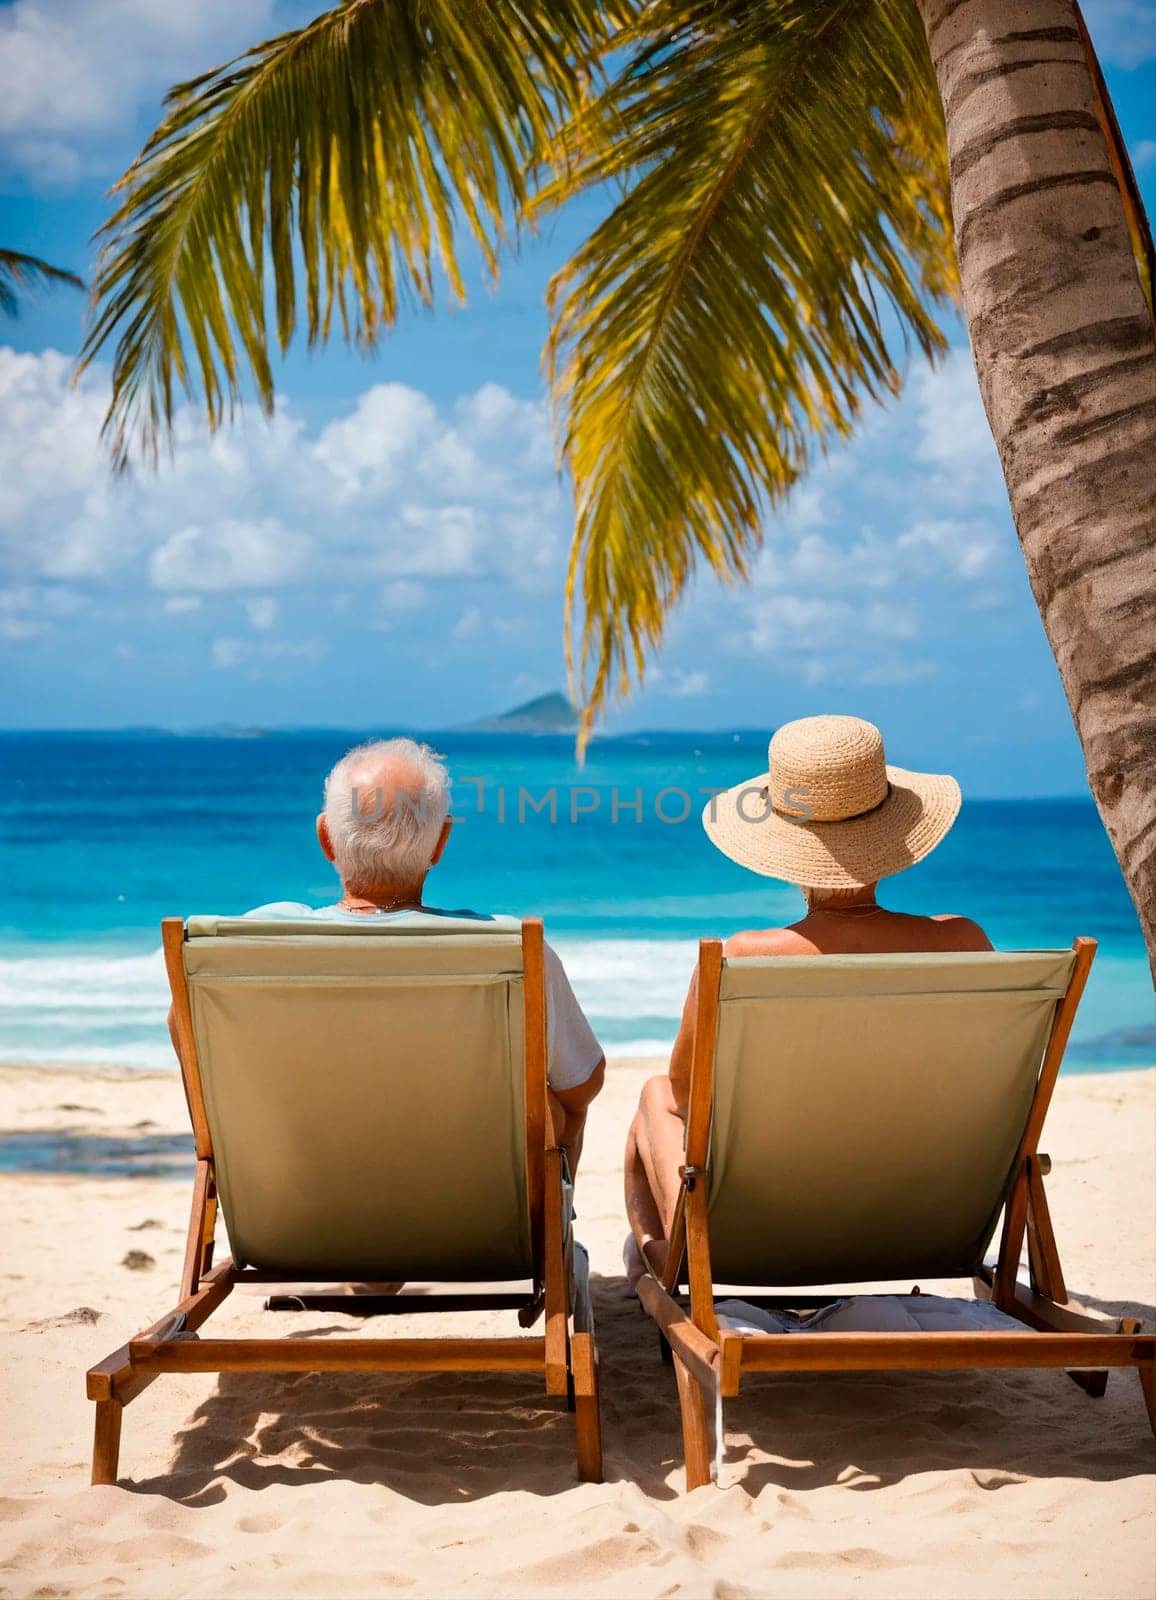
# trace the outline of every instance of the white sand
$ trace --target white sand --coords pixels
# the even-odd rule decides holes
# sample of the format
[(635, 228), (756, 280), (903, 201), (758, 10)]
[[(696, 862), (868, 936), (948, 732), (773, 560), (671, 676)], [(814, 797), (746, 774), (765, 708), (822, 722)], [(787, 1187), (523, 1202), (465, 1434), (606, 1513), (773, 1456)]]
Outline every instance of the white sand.
[[(606, 1484), (575, 1483), (570, 1418), (524, 1377), (313, 1375), (161, 1378), (126, 1410), (119, 1488), (87, 1487), (92, 1408), (84, 1396), (84, 1369), (174, 1304), (188, 1200), (188, 1182), (162, 1178), (0, 1177), (3, 1223), (0, 1379), (6, 1420), (0, 1493), (0, 1593), (12, 1596), (627, 1596), (1150, 1596), (1156, 1587), (1153, 1445), (1135, 1372), (1113, 1373), (1105, 1399), (1092, 1401), (1059, 1373), (804, 1376), (752, 1379), (728, 1406), (724, 1486), (682, 1495), (674, 1380), (621, 1277), (621, 1153), (626, 1123), (647, 1063), (615, 1063), (592, 1117), (578, 1193), (579, 1232), (592, 1253), (603, 1372)], [(1049, 1189), (1070, 1292), (1104, 1313), (1153, 1316), (1154, 1071), (1063, 1080), (1044, 1143), (1056, 1162)], [(176, 1076), (0, 1068), (0, 1123), (9, 1128), (144, 1139), (184, 1128)], [(377, 1332), (346, 1317), (263, 1314), (256, 1296), (235, 1294), (213, 1321), (222, 1330)], [(130, 1249), (153, 1258), (142, 1271), (121, 1265)]]

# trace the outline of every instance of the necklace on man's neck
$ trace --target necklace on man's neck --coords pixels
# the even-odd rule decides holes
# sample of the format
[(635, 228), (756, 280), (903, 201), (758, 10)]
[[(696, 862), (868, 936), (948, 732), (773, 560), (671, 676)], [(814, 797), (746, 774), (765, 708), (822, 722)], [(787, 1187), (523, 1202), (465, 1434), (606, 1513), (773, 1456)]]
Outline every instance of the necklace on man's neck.
[(413, 910), (421, 910), (421, 898), (415, 899), (411, 896), (389, 901), (372, 901), (353, 896), (345, 895), (337, 908), (346, 912), (367, 914), (380, 911), (389, 912), (406, 909)]

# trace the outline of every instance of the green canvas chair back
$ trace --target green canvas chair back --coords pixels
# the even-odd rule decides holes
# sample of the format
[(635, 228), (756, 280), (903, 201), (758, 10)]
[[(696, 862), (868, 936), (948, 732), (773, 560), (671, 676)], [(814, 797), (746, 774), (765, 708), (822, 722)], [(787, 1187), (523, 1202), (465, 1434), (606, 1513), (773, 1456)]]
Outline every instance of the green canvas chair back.
[(518, 923), (456, 923), (450, 918), (411, 919), (408, 926), (342, 922), (193, 918), (183, 947), (195, 1039), (221, 1203), (236, 1264), (308, 1277), (420, 1282), (510, 1282), (534, 1277), (526, 1177), (522, 946)]
[(970, 1276), (980, 1264), (1010, 1186), (1056, 1005), (1068, 986), (1075, 956), (1070, 952), (734, 959), (723, 962), (716, 1042), (708, 1210), (712, 1271), (716, 1283), (784, 1286), (846, 1284), (907, 1278)]

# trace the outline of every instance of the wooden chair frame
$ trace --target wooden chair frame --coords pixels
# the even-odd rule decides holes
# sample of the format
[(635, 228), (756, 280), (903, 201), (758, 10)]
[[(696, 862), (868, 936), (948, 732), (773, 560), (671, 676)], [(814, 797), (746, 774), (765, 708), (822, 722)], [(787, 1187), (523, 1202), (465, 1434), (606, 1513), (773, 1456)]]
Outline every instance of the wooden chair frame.
[(522, 923), (527, 1191), (535, 1272), (531, 1292), (413, 1295), (281, 1294), (266, 1301), (268, 1310), (315, 1309), (356, 1315), (517, 1308), (520, 1326), (528, 1329), (545, 1312), (543, 1333), (537, 1337), (385, 1339), (247, 1338), (200, 1339), (197, 1331), (236, 1285), (291, 1283), (282, 1273), (238, 1268), (230, 1259), (213, 1266), (217, 1202), (213, 1149), (206, 1112), (182, 948), (186, 935), (181, 918), (162, 921), (164, 959), (172, 993), (175, 1037), (195, 1143), (196, 1169), (179, 1301), (171, 1311), (87, 1372), (87, 1395), (96, 1405), (91, 1482), (115, 1484), (124, 1407), (164, 1372), (470, 1371), (541, 1371), (547, 1395), (566, 1397), (575, 1414), (578, 1475), (584, 1481), (602, 1481), (602, 1461), (597, 1352), (585, 1285), (576, 1284), (570, 1221), (563, 1213), (563, 1153), (555, 1143), (547, 1093), (546, 1008), (542, 921), (529, 918)]
[[(720, 1329), (715, 1313), (706, 1181), (713, 1102), (714, 1061), (723, 955), (721, 940), (700, 941), (698, 996), (682, 1185), (662, 1278), (647, 1273), (638, 1284), (639, 1300), (658, 1325), (672, 1354), (679, 1398), (688, 1490), (711, 1480), (710, 1414), (721, 1431), (722, 1399), (738, 1395), (743, 1372), (1061, 1367), (1093, 1397), (1104, 1394), (1108, 1368), (1136, 1366), (1151, 1425), (1156, 1433), (1156, 1340), (1137, 1319), (1098, 1320), (1070, 1306), (1043, 1186), (1051, 1162), (1037, 1148), (1075, 1014), (1096, 950), (1096, 940), (1081, 938), (1074, 941), (1075, 963), (1068, 989), (1057, 1005), (1005, 1206), (997, 1265), (976, 1277), (975, 1292), (1036, 1332), (1030, 1340), (1019, 1332), (976, 1332), (744, 1334)], [(744, 1297), (762, 1306), (795, 1309), (824, 1303), (803, 1290), (794, 1295)], [(1017, 1281), (1025, 1235), (1028, 1249), (1029, 1284)], [(689, 1282), (690, 1315), (678, 1301), (681, 1283)]]

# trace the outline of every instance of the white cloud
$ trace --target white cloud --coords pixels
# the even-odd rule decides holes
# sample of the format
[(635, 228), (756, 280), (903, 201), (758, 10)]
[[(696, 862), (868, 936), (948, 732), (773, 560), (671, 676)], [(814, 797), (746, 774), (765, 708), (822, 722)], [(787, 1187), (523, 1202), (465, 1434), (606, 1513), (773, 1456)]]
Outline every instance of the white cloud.
[(738, 597), (739, 626), (726, 636), (731, 653), (752, 651), (770, 660), (778, 671), (807, 683), (896, 685), (918, 681), (935, 670), (935, 663), (906, 649), (930, 631), (940, 607), (976, 609), (1002, 603), (1000, 587), (1012, 542), (1006, 518), (1006, 493), (968, 351), (955, 349), (938, 369), (917, 369), (899, 406), (876, 415), (862, 436), (840, 455), (820, 464), (807, 486), (768, 527), (767, 543), (752, 565), (750, 587)]
[(807, 652), (834, 638), (852, 614), (851, 607), (844, 601), (833, 602), (819, 597), (807, 597), (784, 592), (768, 595), (751, 606), (749, 643), (754, 650), (770, 654)]
[(210, 658), (213, 667), (219, 669), (232, 669), (240, 664), (244, 656), (246, 647), (242, 640), (232, 637), (221, 637), (212, 641), (210, 649)]
[(663, 685), (663, 692), (674, 698), (682, 699), (703, 697), (709, 693), (711, 686), (711, 675), (702, 669), (688, 671), (674, 671)]
[(107, 470), (101, 471), (98, 439), (104, 405), (103, 397), (92, 384), (70, 388), (70, 360), (56, 351), (24, 355), (0, 347), (0, 409), (5, 421), (0, 433), (0, 564), (7, 558), (8, 569), (34, 578), (80, 578), (100, 571), (105, 557), (100, 527), (106, 527), (108, 544), (114, 545), (117, 536), (109, 502), (115, 499)]
[(326, 647), (323, 642), (315, 639), (300, 640), (268, 641), (261, 646), (261, 654), (268, 659), (295, 659), (316, 660), (326, 653)]
[(426, 590), (423, 584), (406, 579), (399, 579), (384, 585), (381, 592), (382, 607), (390, 614), (420, 609), (425, 604)]
[(878, 602), (869, 605), (863, 617), (867, 630), (873, 637), (897, 640), (910, 640), (918, 637), (920, 630), (918, 622), (912, 612), (900, 605)]
[(754, 564), (751, 581), (756, 589), (776, 592), (814, 589), (828, 594), (841, 589), (876, 590), (891, 587), (896, 577), (893, 544), (880, 538), (868, 527), (855, 535), (840, 532), (839, 536), (808, 533), (783, 545), (778, 542), (762, 551)]
[(252, 628), (261, 631), (270, 630), (275, 624), (278, 613), (278, 602), (274, 597), (264, 596), (245, 601), (245, 608), (248, 619)]
[(983, 522), (946, 519), (916, 523), (896, 540), (896, 552), (911, 555), (920, 570), (927, 570), (928, 564), (941, 566), (959, 580), (972, 581), (987, 576), (1000, 559), (1000, 541), (992, 528)]
[(167, 615), (184, 615), (196, 613), (203, 607), (203, 601), (199, 596), (179, 595), (167, 598), (162, 605), (163, 612)]
[(0, 588), (0, 639), (10, 643), (20, 643), (41, 637), (48, 632), (53, 621), (73, 616), (87, 606), (88, 599), (86, 595), (59, 585), (18, 584)]
[(1150, 0), (1083, 0), (1082, 9), (1097, 53), (1103, 62), (1130, 70), (1156, 58), (1156, 5)]
[(301, 535), (288, 531), (273, 517), (257, 522), (227, 519), (210, 527), (189, 526), (171, 535), (149, 558), (149, 576), (154, 587), (164, 590), (220, 591), (283, 584), (301, 575), (306, 545)]
[(54, 351), (26, 356), (0, 346), (0, 583), (46, 587), (83, 583), (91, 593), (114, 587), (130, 602), (147, 587), (162, 591), (167, 616), (187, 615), (202, 595), (241, 591), (272, 601), (280, 589), (293, 584), (350, 595), (356, 613), (368, 579), (377, 581), (386, 611), (429, 579), (498, 579), (524, 591), (558, 584), (568, 535), (569, 514), (550, 454), (548, 421), (542, 407), (490, 384), (444, 411), (418, 391), (396, 384), (374, 385), (324, 428), (314, 433), (287, 401), (268, 422), (250, 414), (213, 439), (186, 409), (177, 414), (175, 456), (156, 473), (143, 469), (116, 480), (98, 441), (109, 389), (99, 369), (72, 388), (69, 360)]
[(265, 676), (264, 669), (268, 664), (288, 660), (317, 661), (326, 652), (323, 643), (315, 639), (295, 640), (246, 640), (230, 636), (224, 636), (213, 640), (210, 649), (211, 664), (215, 669), (228, 670), (246, 667), (248, 677), (255, 679)]
[[(68, 183), (131, 157), (142, 112), (149, 122), (160, 115), (162, 95), (176, 82), (194, 77), (286, 27), (306, 21), (316, 8), (289, 0), (93, 0), (16, 0), (0, 8), (0, 135), (9, 165), (42, 180)], [(1084, 12), (1102, 60), (1127, 70), (1156, 57), (1156, 9), (1151, 0), (1085, 0)], [(500, 399), (489, 408), (500, 413)]]
[(1133, 166), (1137, 172), (1145, 172), (1156, 166), (1156, 139), (1142, 139), (1136, 143), (1130, 153)]
[(932, 496), (943, 495), (962, 506), (973, 503), (978, 491), (986, 501), (993, 496), (1002, 504), (1006, 504), (1006, 490), (995, 444), (985, 415), (970, 350), (956, 348), (937, 367), (923, 366), (917, 369), (910, 382), (911, 402), (916, 409), (918, 430), (915, 458), (928, 466), (927, 491)]
[(161, 97), (173, 83), (197, 75), (274, 32), (274, 0), (198, 0), (194, 5), (172, 0), (18, 0), (0, 10), (0, 135), (5, 151), (5, 164), (43, 181), (68, 183), (96, 171), (104, 175), (112, 146), (121, 146), (110, 159), (129, 159), (138, 112), (142, 107), (159, 118)]
[(813, 658), (824, 652), (835, 654), (856, 650), (859, 641), (907, 641), (919, 636), (919, 622), (908, 608), (896, 604), (802, 595), (784, 591), (759, 598), (750, 609), (750, 627), (746, 638), (739, 645), (802, 667), (809, 674), (814, 671)]
[(360, 396), (351, 415), (326, 426), (316, 445), (316, 458), (328, 468), (339, 500), (347, 501), (368, 495), (377, 498), (401, 488), (408, 463), (433, 439), (439, 421), (436, 409), (426, 396), (406, 386), (397, 383), (376, 385)]
[(844, 528), (830, 534), (808, 533), (793, 543), (764, 548), (753, 565), (752, 586), (756, 591), (870, 594), (901, 587), (920, 576), (945, 576), (965, 584), (989, 577), (1001, 563), (1003, 544), (995, 528), (986, 520), (944, 517), (919, 520), (900, 533), (885, 538), (868, 526), (854, 532)]
[[(851, 672), (865, 681), (897, 681), (888, 658), (877, 659), (877, 647), (915, 639), (921, 634), (922, 592), (931, 581), (969, 586), (990, 578), (1002, 560), (999, 538), (987, 523), (946, 520), (921, 521), (888, 540), (867, 528), (856, 534), (806, 534), (792, 549), (764, 549), (754, 564), (746, 609), (746, 629), (737, 646), (778, 658), (785, 669), (814, 683), (839, 672)], [(872, 680), (863, 676), (874, 669), (888, 676)], [(855, 666), (856, 645), (864, 652)]]
[(967, 609), (975, 611), (992, 611), (1003, 608), (1008, 604), (1009, 594), (1000, 588), (982, 588), (972, 592), (966, 601)]
[(451, 628), (451, 635), (460, 641), (467, 640), (476, 636), (480, 630), (481, 620), (481, 613), (478, 607), (472, 606), (463, 611)]
[(48, 629), (45, 623), (26, 617), (3, 615), (0, 619), (0, 638), (12, 642), (22, 642), (42, 636)]
[(88, 597), (80, 592), (58, 585), (19, 585), (0, 589), (0, 614), (9, 615), (22, 612), (36, 612), (45, 617), (60, 618), (74, 615), (88, 606)]
[[(828, 598), (845, 597), (855, 615), (855, 628), (869, 637), (915, 638), (932, 595), (947, 596), (951, 608), (988, 609), (1004, 604), (1003, 581), (1015, 549), (1001, 468), (985, 415), (969, 350), (957, 347), (938, 367), (917, 367), (898, 406), (871, 421), (860, 439), (837, 459), (842, 472), (832, 476), (821, 466), (817, 475), (823, 501), (820, 516), (810, 515), (811, 527), (784, 553), (770, 549), (755, 566), (756, 589)], [(859, 673), (881, 672), (881, 681), (899, 681), (889, 657), (868, 657)], [(864, 504), (880, 527), (861, 522)], [(892, 611), (877, 609), (884, 596)]]
[(477, 576), (482, 569), (488, 521), (477, 507), (467, 504), (436, 506), (411, 504), (405, 506), (390, 527), (391, 536), (384, 542), (376, 563), (379, 570), (420, 577)]
[(893, 659), (864, 670), (860, 675), (859, 682), (876, 687), (897, 687), (919, 681), (935, 675), (938, 670), (936, 663), (926, 659), (905, 660)]

